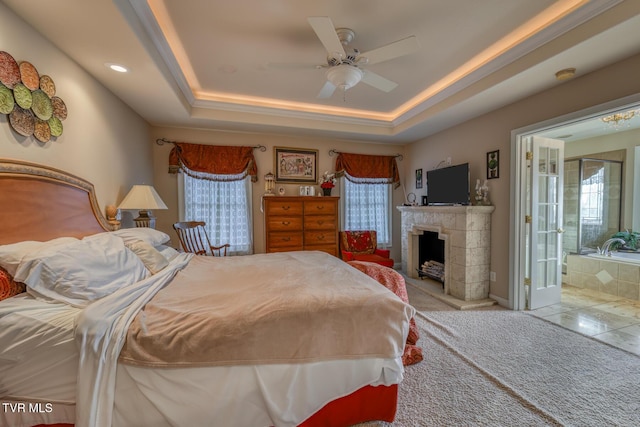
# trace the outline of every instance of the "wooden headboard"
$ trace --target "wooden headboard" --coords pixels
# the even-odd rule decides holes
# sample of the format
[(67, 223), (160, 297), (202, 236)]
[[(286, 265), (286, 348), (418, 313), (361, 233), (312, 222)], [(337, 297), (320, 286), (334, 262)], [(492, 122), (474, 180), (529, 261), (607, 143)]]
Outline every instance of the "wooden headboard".
[(81, 237), (113, 229), (100, 211), (95, 194), (94, 186), (88, 181), (60, 170), (46, 166), (18, 160), (0, 159), (0, 222), (2, 230), (0, 234), (0, 244), (6, 244), (29, 240), (44, 241), (63, 236)]

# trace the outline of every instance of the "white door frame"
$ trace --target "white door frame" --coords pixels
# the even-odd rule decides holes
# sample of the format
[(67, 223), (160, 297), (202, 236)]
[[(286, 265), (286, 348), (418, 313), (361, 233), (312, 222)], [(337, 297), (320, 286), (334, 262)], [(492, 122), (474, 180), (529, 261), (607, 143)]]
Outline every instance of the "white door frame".
[(526, 168), (526, 164), (523, 160), (527, 150), (523, 148), (523, 138), (538, 133), (599, 116), (609, 114), (614, 111), (629, 107), (640, 102), (640, 94), (636, 94), (589, 108), (517, 129), (511, 131), (510, 184), (510, 226), (509, 249), (509, 308), (516, 310), (525, 310), (525, 295), (524, 280), (525, 266), (524, 215), (525, 209), (524, 191)]

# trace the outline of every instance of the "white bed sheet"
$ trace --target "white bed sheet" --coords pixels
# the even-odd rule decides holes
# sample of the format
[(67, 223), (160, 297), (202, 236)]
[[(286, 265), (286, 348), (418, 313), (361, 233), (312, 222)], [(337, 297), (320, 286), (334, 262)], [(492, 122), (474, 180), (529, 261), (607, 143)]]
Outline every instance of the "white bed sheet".
[(72, 422), (75, 417), (75, 398), (78, 357), (74, 335), (75, 319), (80, 309), (60, 304), (53, 304), (37, 300), (28, 294), (24, 293), (0, 302), (0, 401), (3, 405), (0, 409), (0, 426), (29, 427), (34, 425)]
[(44, 400), (48, 402), (75, 403), (75, 395), (78, 358), (74, 334), (76, 317), (81, 309), (61, 304), (43, 302), (24, 293), (0, 302), (0, 396), (26, 400)]

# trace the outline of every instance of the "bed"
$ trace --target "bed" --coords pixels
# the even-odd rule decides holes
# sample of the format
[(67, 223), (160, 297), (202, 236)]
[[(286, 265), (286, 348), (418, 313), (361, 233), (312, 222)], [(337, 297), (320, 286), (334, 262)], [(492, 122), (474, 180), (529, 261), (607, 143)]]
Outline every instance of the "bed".
[(27, 291), (0, 301), (0, 425), (21, 426), (72, 424), (79, 426), (200, 426), (223, 425), (264, 426), (347, 426), (371, 420), (394, 420), (398, 384), (402, 381), (404, 349), (414, 309), (362, 271), (322, 252), (295, 252), (221, 258), (208, 258), (179, 253), (166, 245), (168, 236), (153, 229), (129, 229), (113, 231), (98, 209), (92, 184), (80, 178), (46, 166), (11, 160), (0, 160), (0, 219), (5, 226), (0, 237), (0, 262), (8, 277), (27, 284)]

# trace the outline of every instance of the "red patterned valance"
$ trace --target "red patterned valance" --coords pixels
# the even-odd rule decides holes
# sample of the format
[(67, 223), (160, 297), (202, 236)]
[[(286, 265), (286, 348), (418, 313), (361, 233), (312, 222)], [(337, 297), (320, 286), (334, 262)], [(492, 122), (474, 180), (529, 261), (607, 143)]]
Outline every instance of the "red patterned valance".
[(361, 183), (399, 183), (399, 173), (395, 156), (387, 156), (369, 155), (346, 153), (339, 153), (336, 160), (335, 169), (339, 175), (346, 173), (349, 180)]
[[(176, 142), (169, 155), (169, 173), (176, 173), (180, 170), (194, 177), (214, 180), (227, 181), (244, 179), (247, 175), (251, 176), (252, 183), (257, 181), (257, 167), (253, 153), (253, 147), (245, 146), (225, 146), (197, 144)], [(214, 177), (208, 175), (217, 175)]]

